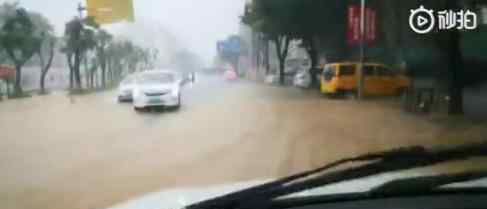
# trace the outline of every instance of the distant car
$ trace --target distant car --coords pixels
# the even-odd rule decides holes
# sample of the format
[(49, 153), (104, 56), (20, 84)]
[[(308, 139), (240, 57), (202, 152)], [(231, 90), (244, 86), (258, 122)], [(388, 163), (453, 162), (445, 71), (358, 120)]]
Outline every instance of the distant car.
[(227, 81), (232, 81), (237, 80), (237, 73), (233, 70), (227, 70), (226, 72), (225, 70), (224, 76)]
[(268, 84), (274, 84), (278, 83), (278, 78), (280, 78), (276, 75), (274, 75), (270, 74), (272, 75), (268, 75), (265, 77), (265, 81), (264, 82)]
[(118, 90), (118, 101), (121, 102), (127, 102), (132, 101), (132, 93), (135, 81), (135, 75), (130, 75), (128, 76), (120, 82)]
[(133, 105), (135, 110), (140, 111), (152, 107), (170, 107), (176, 109), (180, 107), (181, 103), (181, 87), (183, 83), (183, 79), (177, 73), (169, 71), (146, 71), (148, 72), (139, 73), (135, 78), (135, 82), (133, 90)]
[(297, 87), (306, 88), (310, 87), (311, 83), (311, 75), (309, 72), (305, 71), (300, 71), (294, 76), (293, 85)]

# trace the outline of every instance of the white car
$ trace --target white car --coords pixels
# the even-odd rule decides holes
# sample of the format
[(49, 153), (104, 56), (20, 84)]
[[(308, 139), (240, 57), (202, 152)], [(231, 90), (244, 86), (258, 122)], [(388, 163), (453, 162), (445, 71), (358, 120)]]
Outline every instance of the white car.
[(132, 101), (133, 97), (132, 99), (133, 88), (135, 83), (135, 75), (130, 75), (128, 76), (120, 82), (118, 89), (118, 95), (117, 97), (119, 102), (125, 102)]
[(147, 108), (154, 107), (170, 107), (176, 109), (180, 107), (181, 103), (181, 87), (183, 81), (179, 74), (169, 71), (149, 71), (140, 73), (135, 77), (135, 81), (133, 91), (133, 105), (135, 110), (138, 111), (143, 110)]

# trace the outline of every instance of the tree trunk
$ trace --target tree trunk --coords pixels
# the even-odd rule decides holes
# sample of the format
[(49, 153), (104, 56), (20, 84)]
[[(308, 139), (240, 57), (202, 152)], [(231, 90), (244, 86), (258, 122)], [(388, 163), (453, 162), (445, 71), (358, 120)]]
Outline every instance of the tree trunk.
[(313, 41), (312, 38), (307, 38), (307, 40), (305, 40), (307, 46), (306, 49), (307, 52), (311, 62), (311, 67), (309, 70), (309, 71), (311, 78), (311, 87), (315, 87), (318, 86), (318, 82), (317, 75), (318, 71), (315, 69), (317, 65), (318, 59), (318, 54)]
[(81, 59), (84, 67), (84, 74), (85, 84), (85, 88), (90, 88), (90, 71), (88, 66), (87, 57), (87, 53), (85, 53)]
[(6, 81), (6, 95), (8, 99), (11, 95), (10, 86), (10, 79), (8, 78), (4, 81)]
[(41, 72), (40, 85), (40, 93), (42, 94), (46, 93), (45, 86), (45, 80), (47, 73), (47, 71), (43, 71)]
[(274, 42), (276, 46), (276, 50), (278, 58), (279, 64), (279, 81), (280, 85), (284, 85), (285, 83), (285, 63), (287, 55), (290, 42), (290, 39), (282, 36), (283, 37), (276, 37), (274, 40)]
[(80, 55), (79, 50), (74, 54), (74, 71), (75, 89), (77, 90), (81, 90), (81, 80), (80, 69), (81, 59)]
[(99, 56), (101, 57), (100, 61), (101, 69), (101, 76), (102, 88), (106, 88), (106, 73), (107, 61), (105, 57), (104, 57), (104, 52), (99, 52), (102, 53), (103, 53), (103, 55)]
[(91, 71), (90, 74), (90, 80), (89, 78), (90, 82), (90, 88), (95, 89), (94, 80), (94, 78), (96, 71)]
[(319, 84), (318, 75), (320, 71), (317, 69), (318, 59), (316, 50), (312, 50), (310, 53), (311, 69), (310, 68), (311, 82), (311, 87), (314, 87), (312, 88), (319, 86)]
[(269, 44), (268, 40), (265, 40), (264, 43), (264, 58), (263, 62), (265, 69), (265, 74), (268, 75), (270, 70), (270, 66), (269, 53)]
[(70, 53), (67, 53), (66, 56), (68, 64), (69, 72), (69, 89), (72, 90), (74, 86), (73, 83), (74, 85), (74, 74), (73, 70), (74, 72), (74, 67), (72, 61), (72, 57), (74, 56)]
[(39, 48), (38, 54), (40, 59), (41, 68), (40, 87), (40, 93), (42, 94), (46, 93), (45, 86), (45, 79), (50, 68), (51, 67), (54, 56), (54, 42), (49, 44), (49, 55), (48, 62), (46, 63), (44, 62), (44, 58), (42, 54), (42, 52)]
[(112, 72), (113, 64), (112, 62), (114, 61), (109, 60), (107, 64), (106, 76), (105, 80), (106, 78), (106, 84), (109, 84), (111, 82)]
[(22, 66), (17, 64), (15, 65), (16, 73), (15, 78), (14, 91), (14, 95), (19, 96), (23, 93), (21, 85), (21, 68)]
[(103, 68), (102, 66), (101, 75), (101, 82), (102, 88), (106, 88), (106, 68)]
[[(451, 30), (449, 36), (448, 47), (449, 69), (449, 91), (450, 97), (448, 110), (449, 114), (463, 114), (463, 99), (464, 77), (464, 65), (463, 58), (460, 46), (460, 41), (461, 37), (460, 35), (460, 31), (456, 30)], [(447, 8), (455, 11), (460, 8), (457, 0), (447, 0)]]
[(71, 91), (74, 87), (74, 74), (73, 69), (70, 69), (69, 72), (69, 88)]
[(106, 71), (107, 67), (106, 61), (102, 61), (101, 64), (101, 84), (102, 88), (105, 88), (106, 86), (106, 77), (105, 77), (107, 73)]

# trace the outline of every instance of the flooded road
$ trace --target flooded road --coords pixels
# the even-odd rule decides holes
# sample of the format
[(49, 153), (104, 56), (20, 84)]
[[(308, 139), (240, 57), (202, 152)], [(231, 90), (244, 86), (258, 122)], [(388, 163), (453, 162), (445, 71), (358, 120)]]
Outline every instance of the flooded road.
[(462, 143), (481, 140), (487, 131), (476, 125), (462, 126), (402, 113), (395, 101), (369, 101), (360, 103), (348, 100), (329, 100), (316, 93), (292, 88), (274, 87), (243, 81), (228, 84), (217, 77), (202, 76), (196, 84), (187, 87), (183, 92), (183, 106), (179, 111), (135, 113), (130, 104), (118, 104), (115, 99), (116, 92), (112, 91), (76, 97), (72, 100), (62, 93), (26, 99), (0, 102), (0, 208), (11, 209), (47, 208), (52, 209), (92, 209), (105, 208), (122, 201), (163, 189), (221, 184), (242, 181), (274, 178), (287, 175), (347, 156), (405, 145), (422, 144), (428, 145)]

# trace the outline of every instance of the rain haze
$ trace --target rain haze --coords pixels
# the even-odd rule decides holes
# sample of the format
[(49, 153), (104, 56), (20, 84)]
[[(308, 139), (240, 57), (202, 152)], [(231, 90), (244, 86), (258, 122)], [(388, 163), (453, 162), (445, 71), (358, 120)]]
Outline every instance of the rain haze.
[[(145, 0), (134, 0), (135, 23), (121, 23), (102, 26), (117, 35), (125, 35), (119, 33), (131, 30), (126, 28), (137, 27), (139, 32), (141, 27), (145, 27), (149, 34), (155, 30), (160, 32), (164, 31), (167, 34), (161, 34), (162, 37), (175, 37), (180, 48), (184, 48), (195, 53), (208, 64), (212, 59), (216, 52), (216, 41), (223, 39), (229, 35), (237, 33), (240, 22), (239, 18), (242, 14), (245, 0), (213, 0), (205, 1), (183, 0), (174, 1), (166, 0), (161, 1)], [(50, 20), (54, 26), (57, 34), (62, 35), (65, 23), (77, 14), (77, 7), (80, 1), (76, 0), (50, 0), (46, 1), (32, 0), (19, 0), (20, 4), (30, 10), (39, 12)], [(148, 34), (139, 34), (139, 38)], [(165, 41), (173, 44), (173, 40)], [(86, 1), (81, 1), (83, 5)]]

